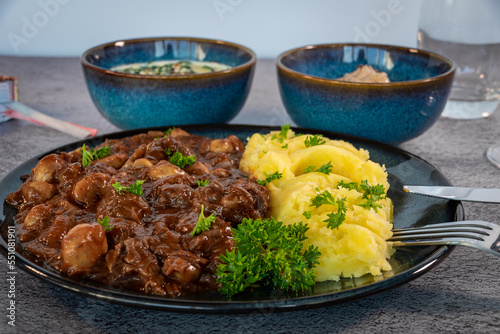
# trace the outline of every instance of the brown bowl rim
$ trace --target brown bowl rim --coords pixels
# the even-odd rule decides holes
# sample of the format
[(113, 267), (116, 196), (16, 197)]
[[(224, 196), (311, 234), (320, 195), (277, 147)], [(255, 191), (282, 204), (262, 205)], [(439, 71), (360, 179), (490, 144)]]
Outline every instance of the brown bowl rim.
[[(204, 79), (222, 76), (235, 73), (246, 71), (256, 64), (257, 57), (254, 51), (247, 47), (240, 44), (217, 39), (202, 38), (194, 37), (183, 37), (177, 36), (175, 37), (151, 37), (127, 39), (116, 40), (111, 42), (100, 44), (89, 49), (84, 52), (81, 57), (81, 62), (83, 66), (96, 71), (118, 77), (147, 80), (173, 80), (196, 79)], [(126, 43), (131, 43), (157, 41), (162, 41), (165, 40), (178, 40), (218, 44), (230, 46), (247, 52), (251, 57), (248, 61), (240, 65), (230, 68), (226, 70), (207, 73), (201, 73), (177, 75), (153, 75), (135, 74), (119, 72), (97, 66), (87, 61), (86, 57), (97, 49), (101, 49), (108, 46), (113, 46), (117, 43), (121, 42)]]
[[(421, 49), (408, 47), (385, 44), (357, 43), (331, 43), (327, 44), (311, 44), (291, 49), (283, 52), (276, 59), (276, 65), (279, 71), (283, 71), (292, 76), (312, 82), (318, 82), (341, 87), (364, 88), (382, 88), (403, 87), (426, 84), (430, 82), (436, 81), (449, 76), (453, 76), (456, 70), (456, 65), (452, 60), (439, 54)], [(341, 81), (335, 79), (331, 79), (310, 75), (297, 71), (291, 69), (282, 63), (283, 58), (292, 54), (306, 49), (340, 47), (346, 47), (344, 46), (358, 47), (372, 47), (382, 49), (396, 49), (413, 53), (418, 53), (423, 54), (440, 59), (451, 66), (449, 70), (444, 73), (431, 77), (422, 79), (406, 81), (401, 81), (385, 83), (371, 83), (363, 82)]]

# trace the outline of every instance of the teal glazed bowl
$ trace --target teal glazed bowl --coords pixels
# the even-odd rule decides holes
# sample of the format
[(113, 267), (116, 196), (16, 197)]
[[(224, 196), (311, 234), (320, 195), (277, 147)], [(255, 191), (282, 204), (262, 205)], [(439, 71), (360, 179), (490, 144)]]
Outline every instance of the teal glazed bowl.
[[(94, 47), (83, 53), (81, 61), (88, 90), (93, 102), (101, 114), (113, 124), (122, 129), (132, 129), (157, 126), (216, 123), (224, 123), (233, 119), (242, 108), (250, 90), (257, 56), (252, 50), (237, 44), (211, 39), (175, 37), (161, 37), (115, 41)], [(167, 75), (150, 75), (123, 73), (113, 70), (115, 66), (137, 63), (143, 63), (166, 60), (191, 60), (217, 62), (232, 67), (226, 70), (199, 74)]]
[[(283, 103), (291, 118), (298, 126), (338, 132), (366, 138), (394, 145), (398, 145), (422, 134), (432, 126), (442, 113), (450, 92), (455, 72), (455, 66), (452, 61), (437, 54), (416, 49), (386, 45), (366, 44), (325, 44), (300, 47), (280, 54), (276, 61), (280, 93)], [(387, 72), (390, 83), (368, 83), (341, 81), (337, 80), (345, 74), (355, 71), (358, 65), (371, 65), (375, 70)]]

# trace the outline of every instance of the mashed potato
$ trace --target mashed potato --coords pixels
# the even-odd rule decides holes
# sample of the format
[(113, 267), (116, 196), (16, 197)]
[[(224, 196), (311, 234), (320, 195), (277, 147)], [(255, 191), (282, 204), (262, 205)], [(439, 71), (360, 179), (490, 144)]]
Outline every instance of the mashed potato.
[[(386, 240), (392, 236), (392, 202), (388, 197), (375, 202), (380, 205), (377, 209), (361, 207), (364, 191), (337, 187), (339, 181), (360, 183), (365, 179), (371, 187), (380, 183), (387, 192), (389, 186), (385, 168), (369, 160), (369, 152), (363, 149), (357, 149), (347, 142), (322, 138), (323, 144), (314, 146), (306, 147), (305, 140), (310, 139), (312, 135), (295, 135), (291, 129), (284, 134), (276, 131), (266, 135), (254, 134), (249, 140), (239, 168), (260, 180), (276, 172), (281, 173), (282, 177), (267, 184), (271, 192), (271, 216), (285, 224), (290, 224), (301, 221), (308, 224), (309, 228), (305, 248), (312, 244), (322, 253), (315, 271), (317, 281), (337, 280), (341, 277), (359, 277), (366, 274), (379, 275), (384, 271), (392, 269), (387, 259), (394, 252)], [(338, 209), (336, 205), (324, 204), (318, 207), (311, 206), (311, 199), (326, 190), (336, 199), (343, 199), (347, 209), (344, 220), (336, 229), (327, 227), (328, 214), (336, 213)], [(329, 174), (315, 171), (330, 162), (331, 170)]]

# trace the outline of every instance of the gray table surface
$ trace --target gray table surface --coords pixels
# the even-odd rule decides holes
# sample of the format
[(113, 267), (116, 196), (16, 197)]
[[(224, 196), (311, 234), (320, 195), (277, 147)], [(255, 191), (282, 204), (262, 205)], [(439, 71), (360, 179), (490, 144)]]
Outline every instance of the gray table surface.
[[(4, 257), (0, 258), (0, 295), (0, 333), (94, 333), (175, 332), (181, 333), (212, 332), (251, 333), (255, 332), (296, 333), (383, 333), (399, 332), (414, 333), (500, 333), (500, 258), (470, 248), (458, 247), (439, 266), (422, 276), (398, 288), (360, 300), (340, 305), (286, 313), (225, 315), (185, 314), (128, 307), (109, 303), (71, 293), (21, 271), (16, 276), (16, 328), (7, 325), (7, 263)], [(0, 56), (0, 73), (18, 77), (21, 101), (49, 115), (82, 125), (98, 129), (101, 135), (119, 130), (98, 114), (88, 94), (78, 58), (28, 58)], [(500, 187), (500, 170), (486, 160), (485, 151), (489, 146), (500, 142), (500, 110), (487, 119), (464, 121), (441, 119), (425, 134), (400, 146), (404, 149), (421, 157), (434, 165), (456, 186)], [(0, 124), (0, 179), (19, 164), (36, 155), (76, 140), (70, 136), (40, 126), (16, 120)], [(231, 123), (239, 124), (276, 125), (291, 123), (280, 100), (273, 60), (262, 60), (258, 62), (250, 96), (242, 111)], [(478, 203), (464, 203), (466, 218), (500, 222), (498, 206)]]

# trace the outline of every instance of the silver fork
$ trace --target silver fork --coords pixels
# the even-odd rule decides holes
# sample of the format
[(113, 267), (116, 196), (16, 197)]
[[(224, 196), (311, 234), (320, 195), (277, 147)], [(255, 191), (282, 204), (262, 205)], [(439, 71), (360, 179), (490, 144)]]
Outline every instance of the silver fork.
[(388, 240), (393, 242), (394, 246), (446, 245), (462, 245), (472, 247), (500, 256), (500, 225), (494, 223), (482, 221), (459, 221), (455, 222), (451, 222), (429, 225), (416, 228), (396, 229), (393, 230), (393, 237)]

